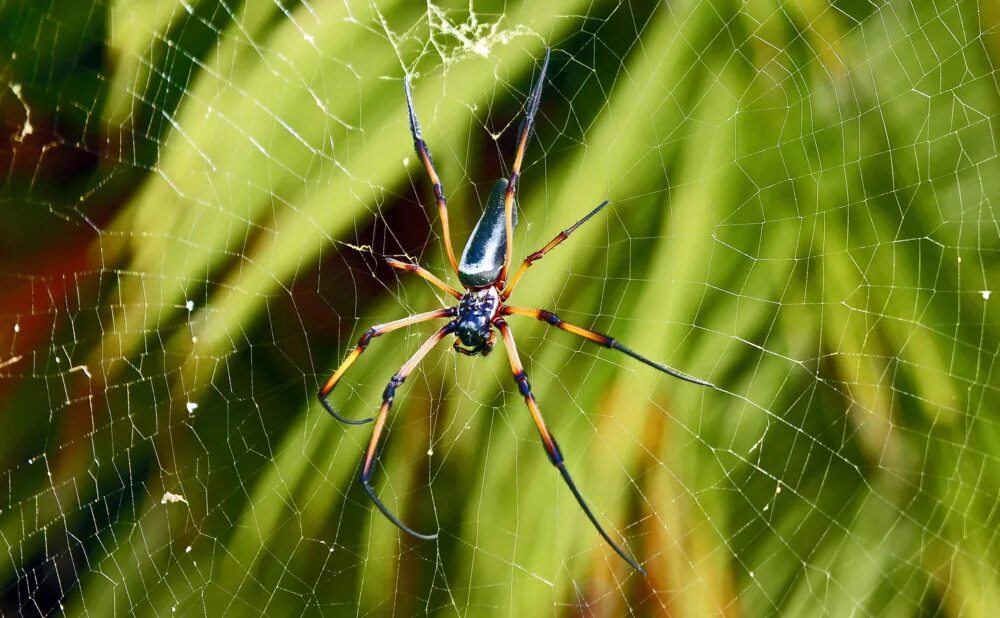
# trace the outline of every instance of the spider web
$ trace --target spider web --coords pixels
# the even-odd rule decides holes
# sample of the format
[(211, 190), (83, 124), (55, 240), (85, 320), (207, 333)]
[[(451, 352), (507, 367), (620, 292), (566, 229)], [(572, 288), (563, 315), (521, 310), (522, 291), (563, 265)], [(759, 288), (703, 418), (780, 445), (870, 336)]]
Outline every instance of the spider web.
[[(580, 615), (980, 615), (999, 605), (1000, 430), (997, 421), (998, 318), (991, 295), (998, 261), (1000, 11), (993, 2), (719, 1), (441, 4), (184, 1), (0, 4), (0, 99), (4, 266), (0, 328), (0, 536), (3, 615), (83, 614)], [(451, 282), (430, 187), (408, 135), (401, 77), (411, 75), (418, 113), (449, 199), (453, 240), (461, 249), (496, 178), (507, 176), (527, 92), (545, 47), (554, 49), (541, 109), (522, 173), (514, 256), (520, 261), (607, 198), (613, 204), (530, 270), (511, 300), (612, 335), (644, 354), (719, 385), (714, 391), (668, 378), (637, 362), (526, 318), (509, 319), (543, 413), (596, 516), (650, 573), (638, 576), (601, 540), (545, 456), (502, 351), (470, 359), (439, 345), (400, 389), (376, 467), (373, 485), (401, 520), (440, 539), (423, 543), (402, 534), (374, 509), (355, 481), (372, 426), (348, 427), (331, 420), (314, 399), (317, 390), (368, 326), (453, 302), (414, 276), (389, 269), (383, 258), (414, 260)], [(371, 416), (389, 377), (436, 328), (424, 323), (376, 339), (333, 392), (332, 403), (350, 419)]]

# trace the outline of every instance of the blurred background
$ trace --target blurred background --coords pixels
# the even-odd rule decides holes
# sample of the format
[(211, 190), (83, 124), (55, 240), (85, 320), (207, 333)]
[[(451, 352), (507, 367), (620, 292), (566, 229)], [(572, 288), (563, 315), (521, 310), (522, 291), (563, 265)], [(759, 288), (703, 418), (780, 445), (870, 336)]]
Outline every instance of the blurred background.
[[(678, 615), (991, 615), (1000, 605), (1000, 425), (998, 421), (998, 297), (1000, 166), (1000, 8), (992, 1), (677, 0), (670, 2), (353, 2), (201, 0), (39, 1), (0, 3), (0, 613), (7, 615)], [(544, 454), (502, 351), (474, 359), (435, 349), (399, 391), (373, 482), (387, 505), (418, 530), (441, 532), (433, 543), (408, 538), (377, 512), (354, 480), (372, 426), (341, 426), (320, 409), (314, 393), (370, 325), (453, 302), (419, 279), (384, 266), (385, 257), (414, 260), (451, 282), (430, 185), (408, 137), (402, 77), (411, 74), (416, 107), (449, 199), (453, 241), (462, 247), (496, 178), (508, 174), (524, 102), (546, 46), (554, 50), (520, 188), (515, 261), (540, 247), (606, 198), (612, 205), (528, 272), (512, 300), (614, 335), (639, 352), (719, 385), (716, 391), (690, 385), (528, 318), (510, 318), (539, 404), (596, 516), (650, 573), (639, 577), (603, 543)], [(389, 377), (436, 327), (425, 323), (376, 339), (334, 392), (332, 402), (349, 418), (371, 416)]]

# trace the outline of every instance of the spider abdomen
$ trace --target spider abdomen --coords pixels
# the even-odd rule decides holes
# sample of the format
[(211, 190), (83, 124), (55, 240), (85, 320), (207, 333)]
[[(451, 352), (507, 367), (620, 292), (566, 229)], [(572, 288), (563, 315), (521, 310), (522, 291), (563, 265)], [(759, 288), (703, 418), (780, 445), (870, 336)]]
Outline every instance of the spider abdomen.
[[(462, 284), (467, 288), (474, 289), (489, 286), (496, 282), (503, 267), (507, 248), (505, 210), (505, 195), (508, 184), (508, 179), (500, 179), (495, 183), (483, 213), (472, 233), (464, 249), (459, 266), (458, 276)], [(513, 213), (513, 226), (517, 225), (516, 205), (515, 201)]]

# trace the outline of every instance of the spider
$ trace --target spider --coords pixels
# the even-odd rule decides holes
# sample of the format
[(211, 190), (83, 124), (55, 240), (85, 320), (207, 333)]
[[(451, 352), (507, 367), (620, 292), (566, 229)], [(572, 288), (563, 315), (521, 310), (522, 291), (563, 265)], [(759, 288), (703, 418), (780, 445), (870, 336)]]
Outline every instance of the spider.
[[(713, 388), (712, 384), (646, 358), (621, 344), (613, 338), (566, 322), (550, 311), (508, 305), (506, 301), (527, 270), (609, 204), (605, 200), (572, 226), (561, 232), (541, 249), (527, 256), (509, 282), (507, 277), (512, 255), (512, 233), (517, 222), (515, 200), (521, 167), (539, 104), (551, 51), (546, 50), (539, 76), (529, 95), (510, 177), (496, 181), (484, 210), (465, 247), (460, 261), (456, 260), (450, 236), (446, 198), (415, 113), (408, 75), (404, 80), (404, 90), (414, 148), (430, 179), (440, 216), (445, 253), (465, 291), (459, 291), (417, 264), (387, 259), (390, 267), (414, 273), (458, 300), (459, 305), (416, 314), (369, 328), (319, 391), (319, 400), (330, 415), (342, 423), (358, 425), (375, 421), (371, 439), (362, 459), (359, 481), (377, 508), (393, 523), (406, 533), (423, 540), (436, 540), (437, 534), (422, 534), (403, 524), (379, 499), (370, 483), (380, 437), (398, 388), (435, 345), (450, 335), (455, 335), (454, 350), (465, 355), (489, 355), (496, 341), (496, 329), (500, 331), (516, 384), (526, 403), (551, 463), (557, 468), (582, 509), (597, 531), (616, 553), (637, 571), (645, 575), (643, 568), (611, 538), (598, 521), (569, 474), (560, 448), (545, 423), (518, 355), (513, 334), (506, 320), (507, 316), (528, 316), (625, 354), (662, 372), (686, 381)], [(341, 416), (327, 400), (331, 392), (348, 369), (367, 348), (372, 339), (410, 325), (437, 319), (449, 320), (416, 351), (388, 381), (377, 416), (355, 421)]]

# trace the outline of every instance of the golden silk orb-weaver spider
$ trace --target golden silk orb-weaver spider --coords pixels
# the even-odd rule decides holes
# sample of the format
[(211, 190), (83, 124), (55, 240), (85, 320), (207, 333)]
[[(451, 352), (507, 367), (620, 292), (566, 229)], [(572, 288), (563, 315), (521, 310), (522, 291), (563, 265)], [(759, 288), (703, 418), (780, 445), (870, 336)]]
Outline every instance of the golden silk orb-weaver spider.
[[(561, 232), (541, 249), (527, 256), (508, 283), (507, 276), (512, 257), (512, 233), (516, 223), (515, 198), (525, 151), (537, 112), (550, 55), (547, 49), (537, 80), (529, 95), (510, 177), (496, 181), (484, 210), (465, 247), (460, 261), (456, 259), (451, 242), (446, 199), (429, 150), (423, 139), (414, 106), (408, 76), (403, 83), (414, 147), (430, 178), (441, 221), (445, 253), (465, 291), (459, 291), (417, 264), (388, 259), (390, 267), (412, 272), (458, 300), (458, 305), (417, 314), (369, 328), (346, 358), (318, 392), (319, 399), (326, 410), (340, 422), (355, 425), (376, 422), (362, 462), (359, 481), (377, 508), (401, 530), (419, 539), (430, 540), (437, 538), (437, 534), (421, 534), (403, 524), (380, 500), (370, 484), (378, 444), (397, 389), (434, 346), (450, 335), (455, 335), (454, 350), (466, 355), (489, 354), (494, 347), (497, 329), (501, 334), (516, 384), (526, 403), (551, 463), (557, 468), (582, 509), (600, 534), (619, 556), (640, 573), (646, 574), (638, 562), (613, 541), (601, 525), (571, 478), (558, 445), (545, 423), (518, 355), (513, 334), (505, 318), (509, 316), (531, 317), (606, 347), (620, 351), (662, 372), (692, 383), (712, 387), (711, 383), (688, 375), (642, 356), (610, 337), (566, 322), (551, 312), (507, 304), (507, 299), (530, 266), (569, 237), (574, 231), (607, 206), (608, 202), (604, 201), (572, 226)], [(377, 416), (361, 420), (350, 420), (338, 414), (327, 398), (346, 371), (366, 349), (372, 339), (409, 325), (437, 319), (448, 319), (447, 323), (421, 345), (393, 376), (384, 390), (382, 403)]]

